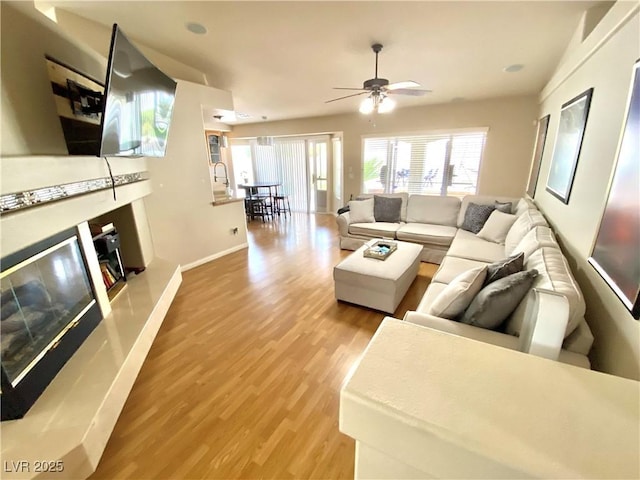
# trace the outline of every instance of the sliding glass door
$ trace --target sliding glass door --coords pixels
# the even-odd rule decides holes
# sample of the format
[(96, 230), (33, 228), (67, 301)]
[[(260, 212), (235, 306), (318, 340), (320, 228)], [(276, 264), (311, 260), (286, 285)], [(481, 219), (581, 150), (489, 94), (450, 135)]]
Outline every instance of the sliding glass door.
[(256, 139), (233, 141), (232, 146), (233, 165), (237, 180), (250, 179), (250, 182), (276, 182), (281, 184), (279, 192), (288, 195), (292, 211), (324, 213), (331, 210), (330, 200), (333, 194), (330, 176), (331, 164), (330, 139), (328, 135), (321, 136), (276, 138), (268, 144), (258, 144)]
[(310, 189), (310, 211), (321, 213), (326, 213), (329, 207), (328, 203), (329, 197), (328, 193), (329, 187), (328, 176), (329, 158), (328, 154), (329, 146), (329, 137), (322, 137), (307, 140), (310, 181), (309, 185)]

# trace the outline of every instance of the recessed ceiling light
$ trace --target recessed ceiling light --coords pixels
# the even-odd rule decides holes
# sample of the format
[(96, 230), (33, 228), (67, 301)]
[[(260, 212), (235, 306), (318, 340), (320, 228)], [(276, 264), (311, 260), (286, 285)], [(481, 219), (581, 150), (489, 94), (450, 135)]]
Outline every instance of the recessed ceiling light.
[(520, 64), (513, 64), (508, 66), (503, 69), (505, 72), (512, 73), (518, 72), (524, 68), (524, 65)]
[(185, 25), (187, 29), (188, 30), (195, 34), (202, 35), (206, 33), (207, 33), (207, 28), (201, 24), (199, 23), (193, 22), (189, 22)]

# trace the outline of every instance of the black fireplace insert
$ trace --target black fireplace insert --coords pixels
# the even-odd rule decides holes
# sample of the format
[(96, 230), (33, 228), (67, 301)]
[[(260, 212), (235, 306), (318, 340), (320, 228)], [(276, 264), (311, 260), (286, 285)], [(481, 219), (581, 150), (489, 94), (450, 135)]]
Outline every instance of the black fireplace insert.
[(1, 259), (0, 333), (1, 353), (1, 420), (21, 419), (69, 359), (98, 324), (102, 317), (88, 273), (86, 259), (79, 244), (76, 229), (72, 228)]

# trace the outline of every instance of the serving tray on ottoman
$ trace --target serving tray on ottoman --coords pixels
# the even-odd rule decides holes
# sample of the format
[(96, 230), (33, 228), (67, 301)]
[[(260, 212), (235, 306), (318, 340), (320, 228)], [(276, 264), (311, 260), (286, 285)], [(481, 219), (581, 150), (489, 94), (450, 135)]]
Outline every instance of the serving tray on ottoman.
[(398, 248), (385, 261), (364, 256), (364, 251), (382, 239), (376, 239), (368, 242), (339, 263), (334, 268), (335, 299), (348, 302), (393, 314), (415, 278), (419, 269), (422, 246), (414, 243), (394, 241)]

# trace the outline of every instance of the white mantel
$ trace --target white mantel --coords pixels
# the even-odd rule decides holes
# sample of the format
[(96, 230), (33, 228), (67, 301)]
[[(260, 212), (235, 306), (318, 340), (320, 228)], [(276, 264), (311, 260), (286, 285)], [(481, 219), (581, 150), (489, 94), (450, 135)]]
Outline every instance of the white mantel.
[[(36, 478), (35, 461), (44, 459), (63, 462), (65, 471), (37, 478), (86, 478), (95, 470), (126, 399), (181, 282), (180, 265), (156, 258), (143, 199), (151, 193), (151, 181), (144, 180), (116, 187), (116, 200), (110, 188), (6, 213), (0, 216), (0, 257), (12, 253), (70, 227), (77, 226), (79, 239), (87, 260), (98, 302), (105, 317), (70, 359), (22, 419), (4, 422), (0, 426), (2, 445), (0, 468), (2, 478)], [(68, 157), (27, 156), (2, 158), (0, 194), (7, 194), (56, 185), (108, 177), (105, 161), (94, 157)], [(139, 251), (136, 256), (146, 268), (143, 273), (128, 279), (126, 288), (109, 304), (87, 221), (122, 207), (129, 209), (127, 215), (119, 215), (122, 222), (117, 224), (120, 234), (134, 239)], [(110, 159), (114, 176), (147, 170), (145, 159)]]

